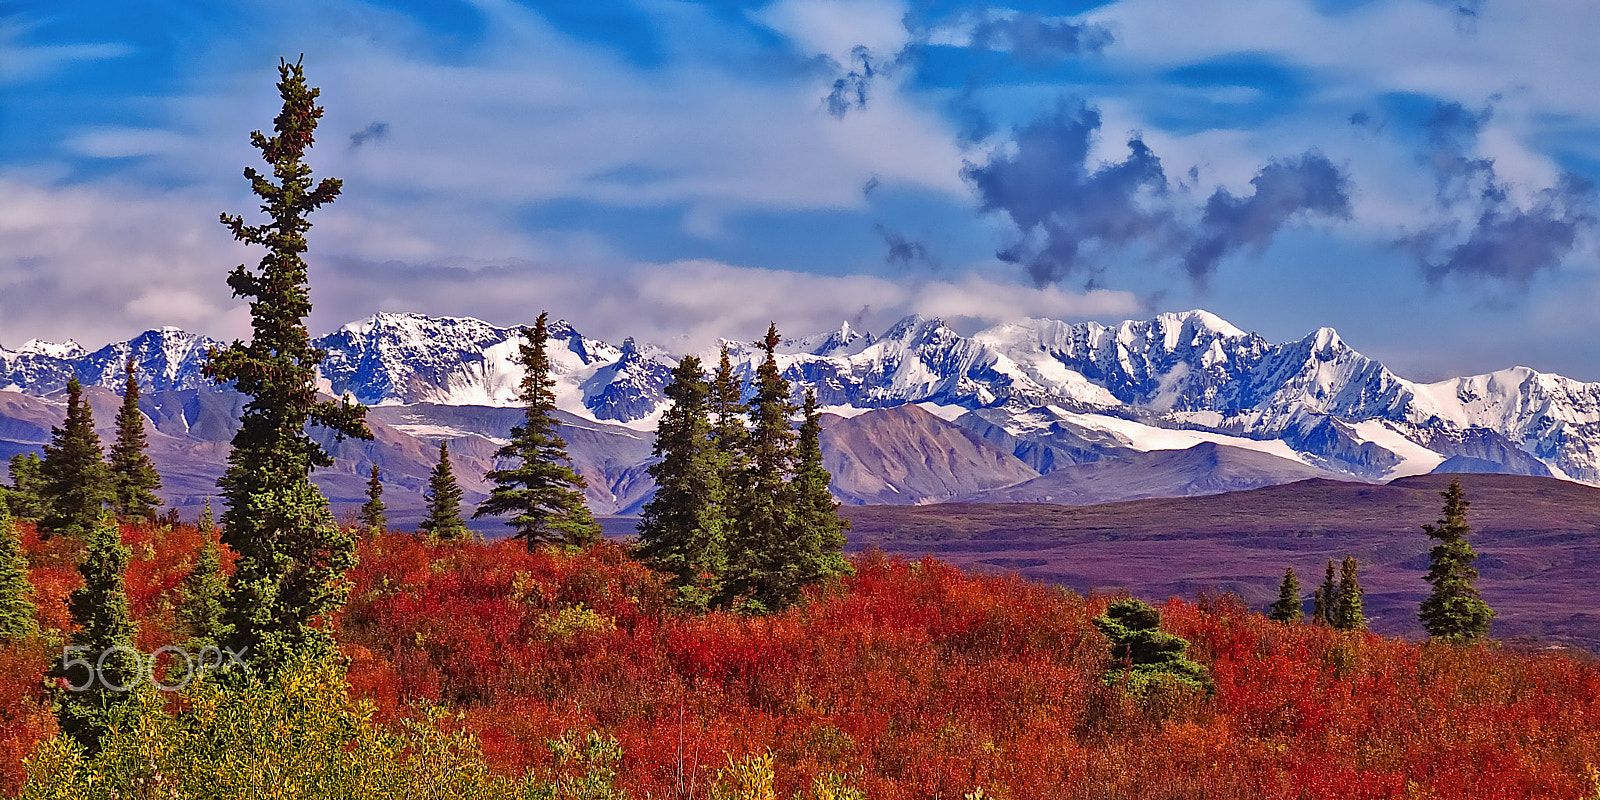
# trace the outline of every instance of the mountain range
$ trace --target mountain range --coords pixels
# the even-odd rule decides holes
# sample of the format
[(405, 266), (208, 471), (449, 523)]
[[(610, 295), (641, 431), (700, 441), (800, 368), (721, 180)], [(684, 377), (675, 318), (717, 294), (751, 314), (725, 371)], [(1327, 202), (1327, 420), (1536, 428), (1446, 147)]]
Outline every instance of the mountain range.
[[(1434, 383), (1413, 383), (1351, 348), (1329, 327), (1277, 345), (1198, 309), (1110, 325), (1026, 318), (964, 337), (940, 320), (911, 315), (877, 336), (850, 327), (783, 341), (777, 357), (798, 401), (809, 388), (828, 412), (822, 443), (837, 497), (850, 505), (1022, 500), (1074, 504), (1222, 492), (1313, 478), (1376, 482), (1436, 471), (1514, 473), (1600, 484), (1600, 386), (1521, 367)], [(421, 492), (439, 441), (448, 439), (469, 503), (488, 490), (481, 477), (517, 419), (519, 327), (500, 327), (476, 319), (381, 313), (314, 340), (328, 354), (319, 372), (319, 389), (370, 405), (375, 441), (331, 443), (338, 463), (317, 478), (337, 505), (358, 502), (371, 462), (384, 467), (397, 522), (421, 513)], [(88, 395), (107, 437), (128, 356), (134, 357), (144, 390), (141, 406), (152, 425), (152, 455), (167, 477), (168, 502), (191, 507), (212, 494), (244, 399), (202, 376), (207, 349), (223, 343), (169, 326), (91, 351), (77, 344), (30, 341), (13, 350), (0, 347), (0, 455), (38, 450), (62, 415), (62, 391), (71, 376), (94, 388)], [(634, 514), (653, 489), (646, 468), (675, 357), (659, 347), (626, 339), (619, 346), (587, 337), (565, 322), (556, 322), (548, 340), (563, 431), (598, 514)], [(751, 376), (762, 354), (751, 342), (729, 341), (730, 354), (741, 375)]]

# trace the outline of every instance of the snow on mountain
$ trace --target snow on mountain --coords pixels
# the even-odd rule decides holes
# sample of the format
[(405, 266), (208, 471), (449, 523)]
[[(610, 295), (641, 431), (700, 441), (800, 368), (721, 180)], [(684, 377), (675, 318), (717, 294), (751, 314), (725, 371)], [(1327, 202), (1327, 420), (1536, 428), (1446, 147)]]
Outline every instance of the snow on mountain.
[[(811, 389), (821, 405), (845, 416), (916, 403), (1014, 455), (1038, 471), (1207, 442), (1253, 450), (1363, 480), (1382, 480), (1429, 471), (1451, 457), (1491, 461), (1521, 474), (1553, 474), (1600, 484), (1600, 386), (1520, 368), (1430, 384), (1412, 383), (1351, 348), (1329, 327), (1278, 345), (1198, 309), (1109, 325), (1026, 318), (964, 337), (938, 319), (910, 315), (877, 337), (844, 324), (833, 331), (783, 340), (776, 358), (798, 401)], [(313, 343), (326, 352), (318, 387), (372, 405), (515, 406), (523, 374), (519, 362), (520, 330), (474, 319), (385, 313), (345, 326)], [(547, 340), (558, 408), (580, 418), (641, 431), (653, 431), (676, 358), (662, 349), (629, 339), (618, 346), (585, 337), (565, 322), (555, 322)], [(0, 385), (38, 396), (58, 392), (74, 374), (87, 384), (117, 388), (126, 356), (133, 354), (148, 392), (207, 388), (201, 367), (211, 340), (168, 327), (89, 353), (78, 345), (32, 342), (14, 351), (0, 349)], [(750, 340), (727, 342), (736, 370), (749, 380), (764, 355)], [(714, 351), (699, 354), (708, 365), (716, 362)]]

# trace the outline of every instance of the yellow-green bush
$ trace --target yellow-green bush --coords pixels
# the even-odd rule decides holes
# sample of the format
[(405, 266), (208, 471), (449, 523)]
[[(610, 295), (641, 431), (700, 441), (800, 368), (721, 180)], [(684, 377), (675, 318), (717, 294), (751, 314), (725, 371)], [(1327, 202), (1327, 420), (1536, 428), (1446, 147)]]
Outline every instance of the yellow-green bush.
[(521, 798), (535, 796), (536, 783), (490, 777), (473, 736), (441, 730), (442, 711), (426, 709), (420, 721), (407, 721), (395, 732), (373, 723), (371, 704), (351, 701), (342, 671), (334, 665), (302, 661), (283, 671), (273, 683), (227, 688), (212, 680), (196, 680), (183, 693), (183, 708), (175, 715), (165, 712), (161, 694), (147, 687), (115, 714), (100, 753), (90, 759), (74, 741), (60, 736), (43, 744), (28, 763), (29, 779), (21, 797), (29, 800), (164, 798), (173, 800), (227, 798), (278, 798), (296, 800), (383, 798)]

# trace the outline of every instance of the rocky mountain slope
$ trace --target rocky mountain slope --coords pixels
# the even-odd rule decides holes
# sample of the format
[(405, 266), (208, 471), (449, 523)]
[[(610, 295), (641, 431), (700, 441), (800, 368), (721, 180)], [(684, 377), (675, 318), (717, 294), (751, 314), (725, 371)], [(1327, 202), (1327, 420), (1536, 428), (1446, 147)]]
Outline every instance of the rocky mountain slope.
[[(831, 423), (825, 447), (839, 497), (850, 503), (926, 503), (996, 491), (1081, 465), (1129, 461), (1125, 470), (1080, 470), (1054, 479), (1077, 497), (1107, 497), (1085, 483), (1125, 480), (1134, 464), (1168, 463), (1166, 479), (1143, 478), (1144, 491), (1172, 495), (1239, 487), (1242, 450), (1256, 452), (1247, 482), (1285, 482), (1314, 474), (1358, 481), (1383, 481), (1432, 471), (1446, 465), (1600, 483), (1600, 386), (1520, 368), (1430, 384), (1409, 381), (1347, 346), (1332, 329), (1322, 328), (1297, 341), (1274, 344), (1201, 310), (1109, 325), (1026, 319), (963, 337), (940, 321), (912, 315), (877, 337), (842, 325), (838, 330), (785, 340), (778, 359), (798, 398), (808, 389), (844, 420)], [(440, 439), (452, 439), (452, 450), (484, 464), (515, 418), (517, 329), (471, 319), (385, 313), (346, 326), (314, 342), (328, 353), (319, 378), (322, 390), (372, 405), (374, 419), (391, 430), (394, 443), (365, 444), (334, 468), (339, 474), (364, 475), (363, 463), (426, 450)], [(48, 436), (47, 418), (69, 376), (115, 391), (130, 353), (138, 364), (156, 428), (196, 446), (223, 441), (235, 403), (200, 374), (211, 339), (165, 327), (91, 352), (76, 343), (29, 342), (14, 350), (0, 349), (0, 419), (0, 453), (35, 448)], [(627, 339), (618, 346), (586, 337), (566, 323), (556, 323), (549, 339), (558, 406), (569, 415), (567, 433), (599, 511), (627, 512), (649, 495), (649, 443), (675, 359), (661, 349)], [(1209, 442), (1223, 458), (1138, 459), (1144, 454), (1189, 450)], [(761, 353), (748, 342), (729, 343), (738, 369), (752, 375)]]

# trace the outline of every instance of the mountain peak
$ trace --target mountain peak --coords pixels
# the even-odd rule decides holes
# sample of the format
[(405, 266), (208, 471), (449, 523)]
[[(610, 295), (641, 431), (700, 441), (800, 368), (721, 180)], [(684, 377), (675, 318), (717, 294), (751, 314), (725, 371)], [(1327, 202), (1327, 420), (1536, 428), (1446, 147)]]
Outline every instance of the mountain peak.
[(74, 340), (70, 338), (63, 343), (50, 342), (35, 338), (26, 342), (14, 352), (19, 355), (38, 355), (61, 359), (68, 359), (81, 357), (88, 354), (88, 351)]

